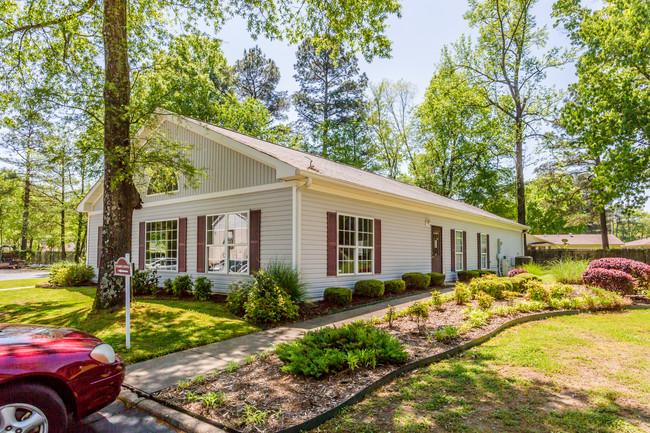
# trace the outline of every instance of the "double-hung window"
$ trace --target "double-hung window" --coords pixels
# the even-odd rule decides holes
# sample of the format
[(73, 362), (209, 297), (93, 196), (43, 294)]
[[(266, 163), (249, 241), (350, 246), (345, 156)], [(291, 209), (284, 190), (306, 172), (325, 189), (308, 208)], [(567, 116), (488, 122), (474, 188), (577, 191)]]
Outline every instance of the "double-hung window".
[(464, 265), (464, 252), (465, 246), (463, 240), (464, 240), (463, 231), (461, 230), (455, 230), (455, 258), (454, 256), (455, 263), (455, 267), (456, 271), (464, 270), (463, 263)]
[(225, 273), (246, 274), (249, 270), (249, 217), (247, 211), (242, 213), (233, 213), (221, 214), (207, 217), (207, 239), (206, 243), (208, 266), (208, 271), (215, 273)]
[(162, 271), (178, 271), (178, 265), (177, 260), (178, 256), (178, 219), (171, 220), (146, 222), (145, 227), (145, 268), (155, 268)]
[(374, 263), (374, 219), (370, 218), (357, 217), (338, 214), (338, 275), (372, 274)]
[(487, 269), (488, 267), (488, 238), (487, 234), (481, 232), (480, 237), (480, 243), (481, 241), (480, 250), (480, 257), (481, 269)]

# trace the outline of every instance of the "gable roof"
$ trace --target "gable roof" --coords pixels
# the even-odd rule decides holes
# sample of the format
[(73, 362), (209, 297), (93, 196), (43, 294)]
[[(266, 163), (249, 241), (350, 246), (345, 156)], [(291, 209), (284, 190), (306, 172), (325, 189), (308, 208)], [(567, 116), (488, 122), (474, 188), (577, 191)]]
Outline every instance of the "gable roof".
[(628, 242), (623, 245), (626, 247), (635, 247), (637, 246), (650, 247), (650, 237), (642, 239), (640, 239), (633, 241)]
[[(320, 177), (371, 190), (375, 192), (406, 198), (454, 211), (481, 217), (512, 226), (522, 230), (529, 229), (526, 226), (471, 205), (433, 193), (422, 188), (344, 164), (336, 162), (299, 150), (294, 149), (204, 122), (185, 116), (181, 116), (166, 110), (158, 109), (159, 118), (153, 124), (155, 128), (166, 120), (204, 135), (216, 135), (227, 140), (231, 145), (235, 145), (239, 151), (247, 152), (242, 147), (248, 148), (261, 161), (260, 154), (271, 158), (284, 168), (282, 171), (278, 170), (278, 177), (289, 177), (298, 175)], [(286, 170), (289, 166), (293, 170)], [(82, 208), (80, 203), (78, 210)]]
[[(601, 234), (556, 234), (554, 235), (530, 235), (531, 240), (536, 239), (538, 241), (530, 242), (529, 245), (543, 243), (547, 243), (560, 246), (565, 245), (564, 240), (567, 241), (566, 245), (600, 245), (602, 242)], [(608, 234), (608, 240), (610, 245), (622, 245), (623, 243), (619, 238), (612, 234)]]

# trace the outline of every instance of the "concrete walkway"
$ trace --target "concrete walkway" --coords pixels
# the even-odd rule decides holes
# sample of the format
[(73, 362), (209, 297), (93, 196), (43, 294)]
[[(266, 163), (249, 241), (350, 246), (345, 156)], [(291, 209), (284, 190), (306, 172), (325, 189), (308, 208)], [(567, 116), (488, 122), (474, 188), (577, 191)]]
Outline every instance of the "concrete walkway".
[[(402, 308), (420, 300), (429, 298), (431, 294), (427, 292), (419, 294), (365, 306), (310, 320), (296, 323), (283, 327), (274, 328), (174, 353), (127, 366), (124, 384), (146, 393), (152, 393), (173, 385), (179, 380), (213, 372), (224, 368), (232, 361), (243, 363), (247, 356), (260, 354), (280, 343), (296, 339), (308, 331), (331, 325), (341, 325), (352, 321), (384, 316), (389, 305)], [(446, 287), (443, 292), (452, 290)]]

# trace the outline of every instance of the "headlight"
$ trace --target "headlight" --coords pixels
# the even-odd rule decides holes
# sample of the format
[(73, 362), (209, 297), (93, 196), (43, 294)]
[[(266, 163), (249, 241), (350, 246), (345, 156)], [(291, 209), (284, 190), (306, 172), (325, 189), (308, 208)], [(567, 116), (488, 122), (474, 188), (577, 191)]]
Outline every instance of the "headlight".
[(102, 363), (114, 363), (116, 359), (115, 353), (113, 349), (110, 345), (104, 343), (97, 346), (90, 352), (90, 357)]

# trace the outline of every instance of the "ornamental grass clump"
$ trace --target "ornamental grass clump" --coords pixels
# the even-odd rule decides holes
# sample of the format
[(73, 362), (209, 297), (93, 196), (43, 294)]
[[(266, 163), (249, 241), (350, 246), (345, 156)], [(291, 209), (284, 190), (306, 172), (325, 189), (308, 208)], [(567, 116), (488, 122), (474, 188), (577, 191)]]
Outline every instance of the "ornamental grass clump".
[(622, 271), (630, 275), (636, 279), (639, 286), (643, 288), (650, 288), (650, 265), (642, 262), (624, 258), (602, 258), (593, 261), (589, 264), (588, 269), (610, 269)]
[(288, 263), (281, 260), (274, 259), (264, 266), (263, 270), (265, 274), (273, 278), (278, 286), (289, 295), (294, 303), (298, 304), (304, 301), (307, 285), (303, 278), (299, 269)]
[(581, 274), (587, 269), (589, 262), (585, 260), (578, 260), (564, 259), (554, 261), (548, 265), (550, 272), (557, 282), (568, 284), (581, 284)]
[(350, 369), (349, 360), (356, 356), (361, 367), (371, 368), (387, 364), (402, 364), (407, 360), (408, 356), (404, 346), (398, 340), (387, 332), (362, 321), (356, 321), (340, 327), (327, 327), (306, 333), (303, 337), (288, 343), (281, 343), (277, 345), (275, 352), (279, 359), (285, 364), (282, 368), (286, 372), (319, 378), (326, 375)]
[(585, 285), (592, 286), (616, 292), (625, 295), (632, 294), (636, 292), (638, 284), (633, 276), (623, 271), (612, 269), (593, 268), (591, 269), (587, 269), (582, 275), (582, 280)]

